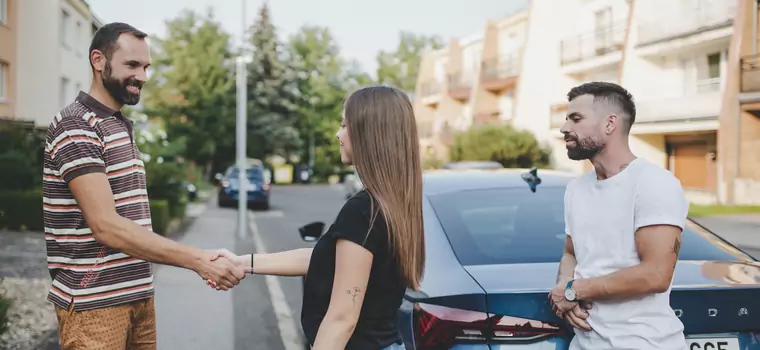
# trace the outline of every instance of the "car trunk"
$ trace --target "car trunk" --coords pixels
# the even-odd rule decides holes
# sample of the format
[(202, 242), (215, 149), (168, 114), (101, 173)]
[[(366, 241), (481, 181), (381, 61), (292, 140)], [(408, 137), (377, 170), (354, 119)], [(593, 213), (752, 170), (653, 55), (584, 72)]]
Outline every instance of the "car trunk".
[[(671, 306), (683, 323), (687, 334), (751, 331), (760, 332), (760, 263), (729, 261), (679, 261), (676, 268), (673, 286), (671, 293)], [(554, 314), (548, 301), (547, 294), (555, 284), (558, 263), (544, 263), (542, 264), (515, 264), (466, 266), (465, 268), (487, 293), (487, 306), (489, 313), (538, 322), (557, 324), (561, 322)]]

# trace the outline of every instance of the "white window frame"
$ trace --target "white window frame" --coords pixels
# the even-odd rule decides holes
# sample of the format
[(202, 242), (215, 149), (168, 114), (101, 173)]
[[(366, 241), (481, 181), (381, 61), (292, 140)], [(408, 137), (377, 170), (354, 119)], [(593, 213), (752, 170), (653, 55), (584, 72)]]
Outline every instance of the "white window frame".
[(69, 23), (73, 19), (70, 13), (64, 9), (61, 9), (60, 16), (60, 39), (62, 46), (68, 47), (69, 43), (68, 43), (70, 27)]

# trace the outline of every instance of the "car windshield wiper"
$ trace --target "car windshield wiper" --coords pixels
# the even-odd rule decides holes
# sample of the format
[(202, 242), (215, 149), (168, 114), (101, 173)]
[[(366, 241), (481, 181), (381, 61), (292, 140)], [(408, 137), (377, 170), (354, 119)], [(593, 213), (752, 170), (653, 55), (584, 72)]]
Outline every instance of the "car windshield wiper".
[(537, 167), (532, 167), (531, 170), (525, 173), (521, 174), (521, 178), (528, 184), (531, 191), (535, 193), (538, 185), (541, 184), (541, 179), (537, 174)]

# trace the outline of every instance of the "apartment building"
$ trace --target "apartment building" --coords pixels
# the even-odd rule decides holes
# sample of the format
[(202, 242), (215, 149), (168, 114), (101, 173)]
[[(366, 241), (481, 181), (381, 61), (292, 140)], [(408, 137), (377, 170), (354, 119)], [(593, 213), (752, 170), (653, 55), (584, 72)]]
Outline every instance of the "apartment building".
[(448, 144), (455, 133), (467, 129), (474, 123), (508, 122), (514, 115), (514, 96), (520, 70), (520, 54), (526, 34), (527, 11), (523, 10), (497, 21), (487, 23), (483, 31), (461, 39), (454, 39), (444, 48), (427, 54), (422, 57), (414, 103), (419, 126), (420, 137), (424, 155), (441, 158), (446, 156)]
[(15, 112), (17, 119), (33, 121), (37, 127), (46, 128), (52, 118), (62, 107), (71, 102), (79, 91), (88, 88), (91, 81), (91, 70), (89, 65), (88, 50), (93, 33), (103, 24), (92, 14), (86, 0), (24, 0), (16, 2), (18, 9), (17, 54), (17, 100)]
[(16, 38), (17, 22), (17, 0), (0, 0), (0, 119), (10, 119), (14, 115), (16, 100), (16, 83), (17, 79), (15, 70), (17, 45)]
[[(533, 0), (527, 12), (525, 44), (519, 52), (520, 69), (515, 74), (519, 79), (513, 91), (513, 113), (509, 121), (516, 127), (532, 131), (540, 141), (552, 147), (554, 168), (576, 172), (588, 171), (591, 164), (568, 160), (559, 129), (564, 122), (567, 106), (566, 92), (572, 87), (587, 81), (607, 81), (621, 84), (633, 94), (637, 104), (637, 120), (632, 130), (630, 142), (636, 154), (670, 170), (680, 179), (691, 200), (699, 203), (760, 201), (760, 190), (755, 179), (760, 179), (760, 158), (749, 150), (758, 148), (760, 129), (751, 129), (758, 120), (753, 114), (753, 91), (760, 92), (760, 82), (754, 89), (750, 86), (760, 78), (759, 60), (753, 56), (757, 45), (755, 7), (752, 11), (738, 12), (738, 6), (750, 7), (746, 3), (756, 4), (755, 0), (688, 0), (670, 1), (648, 0)], [(482, 89), (482, 83), (472, 90)]]
[(725, 88), (720, 118), (720, 127), (718, 138), (719, 167), (718, 172), (720, 201), (741, 204), (760, 204), (760, 53), (757, 48), (760, 44), (759, 5), (757, 0), (740, 0), (732, 39), (729, 49)]

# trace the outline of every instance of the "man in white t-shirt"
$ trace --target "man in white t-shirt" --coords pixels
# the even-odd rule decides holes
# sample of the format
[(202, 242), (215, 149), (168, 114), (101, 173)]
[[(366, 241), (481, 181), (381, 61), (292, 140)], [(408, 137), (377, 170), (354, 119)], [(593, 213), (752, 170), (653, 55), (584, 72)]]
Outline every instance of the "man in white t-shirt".
[(570, 345), (571, 350), (613, 349), (682, 350), (686, 347), (683, 325), (670, 307), (669, 300), (674, 270), (680, 248), (681, 236), (688, 210), (688, 204), (679, 181), (672, 173), (632, 154), (628, 141), (631, 127), (635, 120), (635, 106), (630, 93), (615, 83), (591, 82), (573, 88), (568, 94), (569, 102), (566, 121), (562, 128), (569, 158), (575, 160), (590, 160), (595, 170), (570, 181), (565, 194), (566, 245), (559, 269), (557, 284), (549, 296), (555, 312), (573, 325), (576, 334)]

